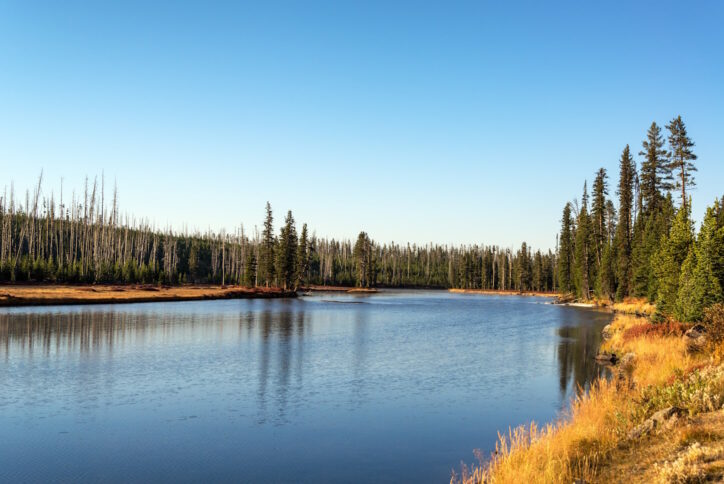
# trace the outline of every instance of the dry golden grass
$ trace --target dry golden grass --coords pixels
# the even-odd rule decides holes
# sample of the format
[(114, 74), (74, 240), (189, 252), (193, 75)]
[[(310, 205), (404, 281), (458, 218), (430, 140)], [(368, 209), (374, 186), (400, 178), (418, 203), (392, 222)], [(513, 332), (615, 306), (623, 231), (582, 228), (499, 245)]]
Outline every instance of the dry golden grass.
[[(685, 455), (686, 447), (676, 438), (657, 447), (659, 454), (651, 454), (645, 467), (641, 467), (641, 460), (635, 458), (635, 454), (646, 450), (647, 441), (628, 442), (629, 431), (662, 405), (671, 405), (670, 401), (692, 402), (691, 414), (715, 409), (724, 395), (724, 369), (714, 366), (721, 362), (711, 355), (689, 355), (678, 331), (669, 332), (641, 330), (629, 331), (642, 325), (652, 325), (647, 319), (620, 313), (611, 324), (612, 336), (600, 349), (618, 354), (635, 353), (634, 364), (625, 382), (617, 378), (599, 380), (588, 393), (580, 397), (573, 403), (568, 416), (541, 429), (534, 425), (509, 431), (509, 435), (501, 436), (490, 461), (452, 478), (453, 482), (476, 483), (504, 483), (535, 482), (570, 483), (580, 478), (588, 482), (609, 482), (624, 479), (642, 483), (665, 479), (676, 483), (677, 476), (700, 475), (704, 468), (721, 457), (720, 447), (710, 445), (700, 454), (693, 450)], [(673, 381), (678, 381), (682, 394), (667, 392)], [(617, 462), (622, 463), (614, 474), (610, 470)], [(639, 481), (639, 474), (649, 476)], [(651, 471), (656, 462), (659, 470)]]
[(611, 307), (616, 312), (620, 313), (637, 315), (650, 317), (656, 312), (656, 307), (644, 298), (627, 298), (622, 302), (614, 303)]
[(292, 292), (285, 292), (276, 288), (248, 288), (237, 286), (197, 285), (171, 286), (135, 285), (3, 285), (0, 288), (0, 306), (67, 304), (120, 303), (166, 301), (237, 298), (293, 296)]

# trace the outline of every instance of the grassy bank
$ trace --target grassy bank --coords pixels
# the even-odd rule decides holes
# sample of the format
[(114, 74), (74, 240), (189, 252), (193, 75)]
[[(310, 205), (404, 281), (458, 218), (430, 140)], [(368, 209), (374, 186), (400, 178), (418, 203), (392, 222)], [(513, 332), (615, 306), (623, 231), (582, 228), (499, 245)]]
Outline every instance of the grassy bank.
[[(481, 455), (479, 465), (452, 477), (454, 482), (476, 483), (553, 482), (570, 483), (580, 479), (590, 482), (697, 482), (724, 479), (724, 414), (721, 409), (724, 402), (724, 344), (719, 337), (723, 310), (716, 319), (711, 319), (706, 344), (692, 347), (691, 339), (682, 336), (690, 326), (678, 323), (655, 324), (646, 318), (621, 312), (605, 330), (607, 338), (600, 351), (618, 355), (619, 363), (611, 368), (611, 378), (600, 380), (574, 401), (569, 411), (558, 422), (542, 427), (532, 425), (511, 430), (499, 438), (495, 454), (490, 458)], [(674, 414), (658, 418), (663, 409)]]
[(249, 288), (237, 286), (197, 285), (170, 286), (138, 285), (0, 285), (0, 307), (47, 305), (126, 303), (217, 299), (296, 297), (296, 293), (275, 288)]

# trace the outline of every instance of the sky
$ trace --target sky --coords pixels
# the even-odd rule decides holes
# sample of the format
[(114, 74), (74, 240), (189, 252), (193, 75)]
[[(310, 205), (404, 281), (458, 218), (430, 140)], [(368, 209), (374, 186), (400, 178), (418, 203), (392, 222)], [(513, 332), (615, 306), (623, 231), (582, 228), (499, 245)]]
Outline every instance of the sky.
[(24, 193), (43, 170), (45, 194), (58, 193), (62, 178), (66, 197), (73, 188), (82, 192), (84, 177), (105, 177), (107, 188), (117, 183), (121, 210), (166, 226), (231, 231), (242, 222), (249, 231), (262, 224), (265, 202), (270, 201), (278, 223), (290, 208), (300, 226), (303, 221), (320, 236), (354, 238), (363, 229), (379, 242), (519, 245), (522, 241), (541, 249), (553, 248), (564, 203), (580, 196), (585, 179), (590, 185), (599, 166), (609, 170), (610, 195), (615, 197), (619, 155), (628, 143), (637, 154), (652, 120), (661, 125), (682, 114), (699, 157), (692, 213), (699, 222), (707, 205), (724, 192), (724, 2), (416, 2), (274, 2), (107, 2), (0, 0), (0, 189), (11, 184)]

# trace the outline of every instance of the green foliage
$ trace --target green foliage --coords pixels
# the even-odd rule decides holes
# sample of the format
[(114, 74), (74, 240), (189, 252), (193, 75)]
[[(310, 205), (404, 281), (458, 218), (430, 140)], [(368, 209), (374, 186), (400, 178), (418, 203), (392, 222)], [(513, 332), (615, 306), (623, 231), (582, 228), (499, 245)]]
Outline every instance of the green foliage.
[(639, 419), (642, 420), (658, 410), (672, 406), (687, 410), (690, 415), (716, 410), (720, 409), (724, 399), (724, 381), (720, 369), (713, 369), (706, 371), (695, 370), (684, 376), (680, 371), (674, 383), (663, 385), (651, 386), (644, 389), (641, 399), (642, 404), (638, 410), (640, 414)]
[(704, 309), (722, 301), (722, 289), (720, 282), (717, 265), (724, 241), (722, 230), (717, 227), (718, 201), (713, 206), (708, 208), (697, 239), (696, 243), (691, 246), (680, 275), (677, 301), (674, 315), (682, 321), (697, 321), (701, 319), (704, 313)]
[(280, 286), (285, 289), (291, 288), (295, 286), (295, 279), (297, 267), (296, 259), (297, 251), (297, 236), (294, 219), (291, 211), (288, 211), (285, 221), (285, 225), (281, 229), (276, 252), (276, 272)]
[(658, 282), (658, 289), (656, 301), (658, 312), (662, 314), (673, 314), (678, 296), (681, 269), (693, 242), (693, 226), (689, 216), (689, 207), (681, 207), (677, 212), (670, 233), (663, 237), (659, 247), (652, 259), (652, 266)]
[(635, 163), (630, 153), (628, 144), (624, 149), (620, 161), (620, 174), (618, 187), (619, 203), (619, 217), (615, 240), (617, 259), (616, 275), (617, 283), (616, 298), (620, 300), (631, 292), (632, 274), (632, 261), (633, 213), (634, 187), (636, 174)]
[(568, 202), (564, 207), (561, 223), (561, 231), (559, 240), (558, 263), (558, 270), (559, 290), (563, 293), (570, 293), (574, 291), (574, 285), (573, 274), (575, 261), (574, 248), (574, 231), (573, 226), (574, 224), (571, 213), (571, 206)]

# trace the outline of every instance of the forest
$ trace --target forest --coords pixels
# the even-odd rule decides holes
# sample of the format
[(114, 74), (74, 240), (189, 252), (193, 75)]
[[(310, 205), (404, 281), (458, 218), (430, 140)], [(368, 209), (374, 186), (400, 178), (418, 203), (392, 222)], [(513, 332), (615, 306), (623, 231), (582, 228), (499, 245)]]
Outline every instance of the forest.
[(249, 287), (270, 286), (294, 289), (310, 285), (450, 288), (553, 291), (556, 283), (555, 253), (533, 252), (524, 242), (519, 250), (483, 245), (462, 246), (379, 244), (362, 231), (355, 241), (322, 238), (310, 233), (305, 223), (299, 231), (292, 213), (288, 210), (278, 233), (274, 232), (274, 217), (271, 206), (267, 203), (261, 228), (250, 233), (242, 226), (233, 232), (178, 233), (170, 229), (160, 230), (151, 224), (120, 213), (117, 187), (113, 188), (110, 200), (106, 200), (104, 180), (85, 180), (82, 195), (72, 194), (69, 202), (64, 199), (62, 189), (58, 201), (53, 193), (44, 196), (42, 173), (35, 188), (25, 191), (24, 201), (18, 201), (12, 184), (0, 198), (0, 282), (118, 283), (173, 284), (196, 283), (237, 284)]
[(42, 172), (35, 187), (25, 192), (24, 201), (17, 199), (12, 183), (0, 199), (0, 282), (127, 283), (163, 284), (208, 283), (295, 289), (312, 285), (375, 287), (445, 288), (528, 291), (555, 291), (585, 301), (613, 301), (635, 296), (656, 303), (660, 317), (674, 317), (682, 321), (700, 320), (705, 308), (721, 301), (724, 282), (724, 197), (709, 206), (697, 234), (691, 216), (690, 190), (694, 187), (697, 155), (680, 115), (666, 124), (667, 139), (654, 121), (648, 129), (639, 154), (642, 160), (639, 169), (627, 144), (619, 160), (619, 179), (612, 199), (607, 170), (601, 167), (595, 174), (590, 195), (585, 181), (581, 198), (565, 204), (555, 251), (535, 251), (523, 242), (518, 250), (491, 245), (451, 245), (378, 243), (362, 230), (355, 241), (316, 237), (304, 223), (299, 231), (291, 210), (287, 212), (277, 234), (274, 229), (274, 213), (267, 202), (261, 228), (250, 233), (242, 226), (233, 231), (180, 233), (170, 229), (160, 230), (150, 223), (119, 213), (118, 190), (114, 186), (110, 200), (106, 200), (104, 179), (85, 180), (81, 196), (73, 192), (69, 200), (44, 193)]
[(575, 200), (564, 206), (557, 246), (557, 276), (560, 293), (570, 293), (583, 300), (621, 300), (628, 297), (645, 298), (656, 305), (658, 319), (673, 317), (680, 321), (699, 321), (707, 307), (723, 301), (724, 271), (724, 199), (714, 201), (707, 208), (697, 234), (691, 215), (691, 191), (695, 186), (696, 161), (695, 146), (682, 119), (679, 115), (666, 125), (666, 142), (660, 126), (653, 122), (647, 132), (639, 153), (642, 160), (638, 170), (629, 145), (623, 149), (619, 162), (619, 176), (615, 192), (617, 206), (609, 196), (609, 184), (607, 171), (603, 167), (595, 173), (590, 199), (585, 181), (580, 203)]

